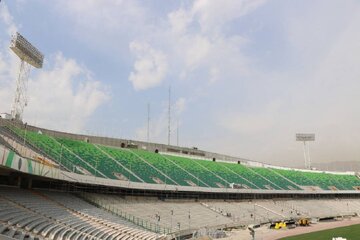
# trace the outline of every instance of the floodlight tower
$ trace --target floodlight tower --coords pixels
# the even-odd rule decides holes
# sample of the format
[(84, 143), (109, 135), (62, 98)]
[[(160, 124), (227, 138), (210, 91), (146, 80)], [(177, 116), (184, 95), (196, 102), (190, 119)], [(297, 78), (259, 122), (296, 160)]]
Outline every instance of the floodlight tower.
[(315, 141), (315, 134), (297, 133), (296, 136), (296, 141), (300, 141), (303, 142), (303, 149), (304, 153), (305, 167), (307, 169), (311, 169), (311, 164), (310, 153), (309, 144), (306, 143), (310, 141)]
[(24, 109), (27, 105), (28, 101), (27, 94), (27, 84), (31, 66), (38, 68), (42, 68), (44, 56), (41, 52), (25, 39), (19, 32), (13, 35), (10, 46), (10, 49), (19, 57), (21, 62), (18, 77), (16, 83), (16, 88), (14, 101), (12, 106), (11, 113), (12, 118), (21, 121), (23, 115)]

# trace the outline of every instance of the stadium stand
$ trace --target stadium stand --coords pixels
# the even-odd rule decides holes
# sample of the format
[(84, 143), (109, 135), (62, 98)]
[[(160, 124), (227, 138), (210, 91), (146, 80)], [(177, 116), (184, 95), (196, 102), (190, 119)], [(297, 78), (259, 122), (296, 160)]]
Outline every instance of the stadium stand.
[(179, 230), (194, 229), (205, 227), (213, 227), (232, 223), (232, 220), (203, 206), (198, 202), (182, 200), (176, 201), (161, 201), (154, 199), (148, 199), (144, 198), (134, 199), (131, 198), (127, 199), (121, 197), (110, 195), (89, 194), (83, 194), (83, 196), (90, 201), (97, 202), (100, 206), (109, 208), (113, 211), (127, 211), (133, 215), (147, 220), (156, 223), (173, 231)]
[(202, 186), (206, 187), (205, 183), (188, 171), (169, 159), (159, 154), (155, 154), (151, 152), (142, 150), (132, 150), (132, 152), (146, 161), (147, 161), (153, 166), (162, 171), (166, 175), (171, 176), (171, 177), (177, 184), (185, 186), (187, 185), (198, 186)]
[(1, 135), (0, 138), (0, 144), (1, 144), (6, 147), (10, 149), (13, 149), (10, 144), (7, 143)]
[(57, 141), (76, 156), (78, 158), (88, 162), (100, 172), (108, 178), (116, 179), (116, 178), (124, 180), (128, 180), (137, 182), (140, 180), (134, 176), (133, 173), (128, 170), (121, 165), (116, 161), (115, 161), (109, 157), (100, 150), (93, 145), (84, 142), (57, 138), (56, 141)]
[(285, 178), (278, 175), (270, 169), (266, 168), (260, 168), (256, 167), (258, 168), (251, 168), (253, 171), (257, 173), (264, 178), (273, 183), (276, 184), (277, 189), (292, 190), (300, 190), (300, 188), (296, 185), (292, 183), (288, 180)]
[[(61, 165), (73, 172), (84, 173), (84, 172), (74, 166), (80, 166), (87, 171), (86, 173), (95, 175), (99, 172), (87, 162), (81, 159), (74, 154), (69, 151), (53, 138), (38, 132), (28, 131), (22, 130), (18, 128), (13, 127), (9, 130), (18, 135), (21, 139), (25, 139), (27, 143), (40, 149), (50, 158), (52, 159), (60, 165)], [(91, 162), (91, 159), (87, 160)]]
[(129, 150), (125, 149), (120, 149), (102, 146), (99, 146), (103, 151), (109, 155), (114, 159), (129, 169), (146, 182), (149, 183), (165, 183), (176, 184), (174, 181), (155, 168), (149, 163), (143, 159), (137, 156)]
[(358, 214), (360, 204), (359, 200), (348, 199), (302, 200), (244, 200), (240, 201), (230, 200), (209, 200), (197, 201), (189, 199), (187, 200), (159, 200), (155, 198), (139, 198), (123, 197), (107, 194), (83, 193), (82, 196), (90, 202), (96, 203), (100, 206), (115, 211), (127, 211), (133, 215), (157, 223), (162, 226), (175, 230), (185, 230), (191, 228), (198, 229), (206, 227), (258, 224), (285, 220), (316, 217), (321, 218), (344, 216), (353, 216)]
[(340, 218), (360, 215), (359, 187), (360, 181), (356, 173), (340, 173), (293, 169), (277, 167), (251, 162), (231, 161), (172, 151), (157, 151), (158, 144), (150, 152), (146, 145), (139, 145), (131, 143), (107, 145), (93, 138), (81, 135), (58, 133), (36, 128), (27, 128), (16, 125), (0, 125), (1, 164), (0, 173), (0, 183), (13, 186), (0, 186), (0, 238), (9, 239), (107, 239), (126, 239), (130, 240), (155, 239), (173, 239), (179, 236), (189, 237), (205, 229), (213, 230), (257, 224), (275, 223), (281, 221), (291, 221), (306, 218), (323, 219)]
[(325, 190), (330, 190), (334, 189), (343, 190), (354, 190), (354, 187), (358, 186), (360, 182), (359, 183), (359, 178), (354, 175), (333, 174), (314, 172), (308, 172), (292, 170), (285, 170), (277, 169), (273, 171), (275, 171), (294, 182), (295, 182), (299, 185), (306, 186), (317, 186)]
[(158, 234), (147, 231), (106, 211), (100, 209), (74, 196), (65, 193), (33, 191), (7, 187), (0, 187), (0, 234), (12, 239), (126, 239), (161, 239), (162, 237)]
[(221, 179), (215, 174), (209, 170), (198, 163), (183, 157), (171, 156), (166, 156), (166, 158), (171, 160), (173, 161), (184, 169), (185, 169), (189, 172), (190, 172), (199, 179), (200, 179), (209, 186), (217, 188), (222, 187), (226, 187), (228, 183)]
[[(342, 199), (274, 200), (244, 200), (240, 201), (228, 200), (205, 200), (197, 201), (193, 199), (161, 200), (157, 198), (122, 196), (111, 194), (101, 194), (80, 192), (78, 196), (65, 192), (45, 190), (27, 190), (11, 187), (1, 186), (0, 191), (0, 237), (12, 239), (155, 239), (165, 239), (164, 235), (148, 231), (144, 227), (144, 221), (159, 227), (152, 229), (161, 232), (166, 228), (168, 233), (179, 231), (193, 231), (204, 228), (220, 228), (258, 223), (264, 223), (303, 218), (322, 218), (352, 216), (359, 214), (360, 204), (359, 199)], [(136, 222), (131, 222), (119, 215), (119, 211), (126, 211), (131, 216), (144, 220)]]
[(48, 156), (60, 165), (71, 171), (87, 175), (92, 175), (105, 178), (139, 182), (188, 186), (194, 186), (218, 188), (229, 188), (232, 183), (236, 184), (238, 188), (251, 189), (278, 190), (300, 190), (309, 188), (328, 190), (354, 190), (360, 186), (360, 179), (354, 175), (334, 174), (318, 172), (311, 172), (260, 167), (252, 167), (240, 164), (202, 159), (195, 159), (185, 156), (156, 153), (138, 149), (119, 148), (90, 143), (82, 141), (60, 137), (51, 137), (39, 132), (27, 131), (11, 126), (11, 131), (31, 145), (41, 149)]

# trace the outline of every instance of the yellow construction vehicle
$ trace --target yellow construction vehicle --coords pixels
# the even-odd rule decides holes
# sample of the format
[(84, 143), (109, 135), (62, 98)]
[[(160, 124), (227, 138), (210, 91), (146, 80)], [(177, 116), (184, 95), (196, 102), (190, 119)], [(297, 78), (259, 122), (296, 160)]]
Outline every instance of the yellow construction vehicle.
[(305, 218), (301, 219), (298, 220), (298, 225), (301, 226), (309, 226), (310, 224), (310, 220)]

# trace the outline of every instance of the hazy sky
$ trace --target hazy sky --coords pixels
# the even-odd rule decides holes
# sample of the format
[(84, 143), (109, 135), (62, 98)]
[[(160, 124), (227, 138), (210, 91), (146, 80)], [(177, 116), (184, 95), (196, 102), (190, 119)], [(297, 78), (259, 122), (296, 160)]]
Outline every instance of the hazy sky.
[(29, 82), (29, 104), (25, 111), (24, 118), (27, 123), (58, 130), (103, 135), (142, 140), (146, 139), (147, 104), (151, 103), (151, 141), (167, 143), (167, 95), (169, 84), (172, 88), (172, 143), (176, 144), (176, 126), (179, 121), (180, 144), (284, 166), (298, 166), (303, 164), (302, 144), (295, 141), (295, 132), (316, 132), (316, 142), (311, 144), (311, 157), (313, 162), (339, 161), (360, 161), (360, 0), (305, 0), (301, 1), (277, 0), (208, 0), (186, 1), (84, 0), (2, 0), (0, 4), (0, 112), (9, 112), (13, 97), (14, 87), (19, 61), (9, 49), (10, 34), (17, 30), (44, 53), (46, 58), (44, 68), (32, 70)]

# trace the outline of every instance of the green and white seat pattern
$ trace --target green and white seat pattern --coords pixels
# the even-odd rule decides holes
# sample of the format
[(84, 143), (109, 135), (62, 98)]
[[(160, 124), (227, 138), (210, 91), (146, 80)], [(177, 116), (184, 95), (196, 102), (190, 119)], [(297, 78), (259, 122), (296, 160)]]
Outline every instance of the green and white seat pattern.
[(159, 154), (143, 150), (118, 148), (93, 144), (82, 141), (56, 137), (52, 137), (35, 132), (22, 130), (18, 128), (11, 128), (15, 133), (29, 143), (40, 149), (60, 165), (64, 167), (68, 170), (83, 174), (89, 174), (100, 177), (138, 182), (142, 182), (156, 184), (163, 184), (220, 188), (228, 188), (232, 182), (244, 188), (254, 189), (283, 190), (302, 190), (301, 186), (309, 187), (315, 186), (324, 190), (353, 190), (360, 185), (360, 180), (357, 176), (292, 170), (252, 167), (241, 164), (217, 161), (193, 159), (186, 156), (179, 156)]

